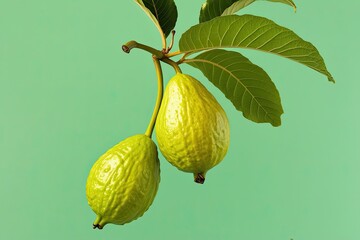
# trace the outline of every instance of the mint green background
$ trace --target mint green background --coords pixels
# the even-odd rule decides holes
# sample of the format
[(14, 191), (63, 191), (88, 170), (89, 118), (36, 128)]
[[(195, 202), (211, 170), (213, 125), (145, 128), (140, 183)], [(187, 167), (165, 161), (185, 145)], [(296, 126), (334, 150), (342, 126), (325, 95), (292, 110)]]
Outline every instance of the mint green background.
[[(340, 4), (336, 1), (297, 1), (298, 11), (295, 15), (290, 7), (277, 3), (257, 2), (243, 12), (265, 16), (291, 29), (318, 47), (337, 83), (332, 85), (321, 74), (286, 59), (252, 51), (241, 51), (248, 57), (267, 71), (280, 91), (285, 111), (282, 127), (274, 128), (267, 124), (259, 125), (246, 120), (217, 89), (207, 82), (200, 72), (185, 65), (182, 70), (193, 75), (202, 81), (217, 98), (228, 114), (231, 126), (231, 145), (226, 159), (209, 173), (205, 186), (192, 183), (192, 176), (178, 171), (161, 157), (162, 180), (158, 194), (151, 208), (141, 219), (124, 226), (107, 225), (101, 232), (90, 228), (95, 215), (87, 204), (85, 193), (85, 184), (88, 172), (97, 157), (119, 141), (131, 135), (144, 132), (152, 112), (156, 94), (155, 76), (150, 56), (138, 50), (126, 55), (120, 49), (121, 44), (132, 39), (158, 47), (160, 43), (157, 31), (132, 1), (94, 1), (74, 0), (54, 1), (36, 0), (30, 1), (0, 0), (0, 227), (0, 240), (41, 239), (171, 239), (175, 240), (198, 239), (295, 240), (360, 240), (360, 119), (359, 45), (360, 40), (358, 11), (360, 3), (355, 0)], [(177, 40), (183, 31), (196, 22), (201, 1), (178, 0), (179, 17), (177, 28)], [(173, 70), (164, 65), (166, 80), (172, 76)]]

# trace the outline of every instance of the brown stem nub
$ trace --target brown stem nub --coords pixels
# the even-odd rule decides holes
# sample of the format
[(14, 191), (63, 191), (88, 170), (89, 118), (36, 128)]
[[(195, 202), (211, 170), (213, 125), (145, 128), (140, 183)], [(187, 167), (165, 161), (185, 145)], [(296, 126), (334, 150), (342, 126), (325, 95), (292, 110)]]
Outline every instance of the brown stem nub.
[(125, 45), (122, 45), (122, 50), (126, 53), (130, 53), (130, 48)]
[(97, 228), (101, 230), (102, 229), (104, 229), (102, 228), (104, 227), (99, 224), (93, 224), (93, 229), (96, 229)]
[(203, 184), (205, 181), (205, 177), (203, 173), (196, 173), (198, 174), (194, 174), (194, 180), (196, 183)]

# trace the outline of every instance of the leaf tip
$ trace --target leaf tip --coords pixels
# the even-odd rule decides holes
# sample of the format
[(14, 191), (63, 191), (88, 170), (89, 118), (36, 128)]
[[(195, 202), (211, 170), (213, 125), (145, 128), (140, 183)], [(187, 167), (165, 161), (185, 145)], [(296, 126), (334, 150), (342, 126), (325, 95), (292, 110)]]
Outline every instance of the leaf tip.
[(329, 81), (333, 83), (335, 83), (335, 79), (330, 75), (328, 78)]
[(281, 126), (281, 119), (279, 119), (281, 118), (277, 119), (274, 121), (270, 122), (270, 123), (273, 127), (277, 127)]

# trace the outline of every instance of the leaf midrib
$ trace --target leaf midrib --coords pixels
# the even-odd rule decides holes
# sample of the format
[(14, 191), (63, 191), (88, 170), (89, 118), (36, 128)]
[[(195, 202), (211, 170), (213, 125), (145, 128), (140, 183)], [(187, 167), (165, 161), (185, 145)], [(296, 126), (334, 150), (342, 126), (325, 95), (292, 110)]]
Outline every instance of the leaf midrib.
[[(285, 58), (292, 61), (296, 63), (300, 63), (304, 65), (303, 62), (296, 61), (295, 59), (288, 57), (286, 57), (277, 53), (256, 48), (250, 47), (240, 47), (236, 46), (236, 47), (229, 45), (231, 46), (226, 45), (226, 46), (213, 47), (197, 48), (196, 50), (182, 51), (180, 49), (180, 51), (188, 56), (189, 56), (192, 54), (203, 51), (213, 49), (231, 48), (248, 49), (253, 50), (260, 51), (264, 53), (269, 53), (273, 54), (282, 58)], [(324, 69), (314, 68), (316, 67), (306, 65), (306, 66), (319, 72), (326, 71), (324, 72), (329, 74), (328, 77), (331, 78), (330, 82), (335, 82), (333, 79), (333, 78), (329, 72)], [(311, 55), (302, 55), (298, 57), (302, 57), (309, 56)], [(294, 50), (292, 49), (286, 49), (289, 50)]]
[(155, 13), (155, 17), (159, 22), (159, 17), (158, 12), (156, 7), (156, 3), (155, 5), (154, 0), (151, 0), (152, 3), (154, 8)]

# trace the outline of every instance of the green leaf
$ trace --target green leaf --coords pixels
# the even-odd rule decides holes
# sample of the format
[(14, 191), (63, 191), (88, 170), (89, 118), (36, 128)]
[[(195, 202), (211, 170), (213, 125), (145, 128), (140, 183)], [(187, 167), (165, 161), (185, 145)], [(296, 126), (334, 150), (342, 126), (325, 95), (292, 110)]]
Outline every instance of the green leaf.
[(302, 39), (292, 31), (276, 24), (272, 21), (266, 18), (249, 15), (243, 15), (241, 16), (233, 15), (218, 17), (209, 21), (195, 25), (185, 32), (181, 37), (179, 43), (179, 48), (182, 53), (188, 53), (217, 48), (244, 48), (253, 49), (275, 54), (295, 61), (311, 68), (327, 76), (330, 81), (334, 82), (333, 78), (326, 67), (323, 59), (315, 47), (310, 43)]
[(264, 70), (251, 62), (245, 57), (239, 53), (231, 51), (217, 49), (205, 52), (192, 59), (186, 59), (184, 62), (199, 69), (215, 86), (219, 88), (238, 110), (243, 112), (244, 117), (255, 122), (260, 123), (266, 122), (270, 123), (274, 126), (278, 126), (282, 123), (280, 117), (283, 111), (279, 94), (273, 82)]
[[(199, 22), (203, 22), (208, 21), (216, 17), (220, 16), (231, 15), (235, 13), (245, 7), (256, 1), (257, 0), (207, 0), (202, 6), (200, 13)], [(296, 7), (295, 3), (291, 0), (268, 0), (266, 1), (274, 2), (278, 2), (286, 4), (292, 6), (296, 12)]]
[(177, 12), (177, 8), (173, 0), (135, 0), (135, 1), (145, 12), (155, 24), (161, 33), (163, 33), (166, 38), (174, 28), (176, 23), (178, 14)]

